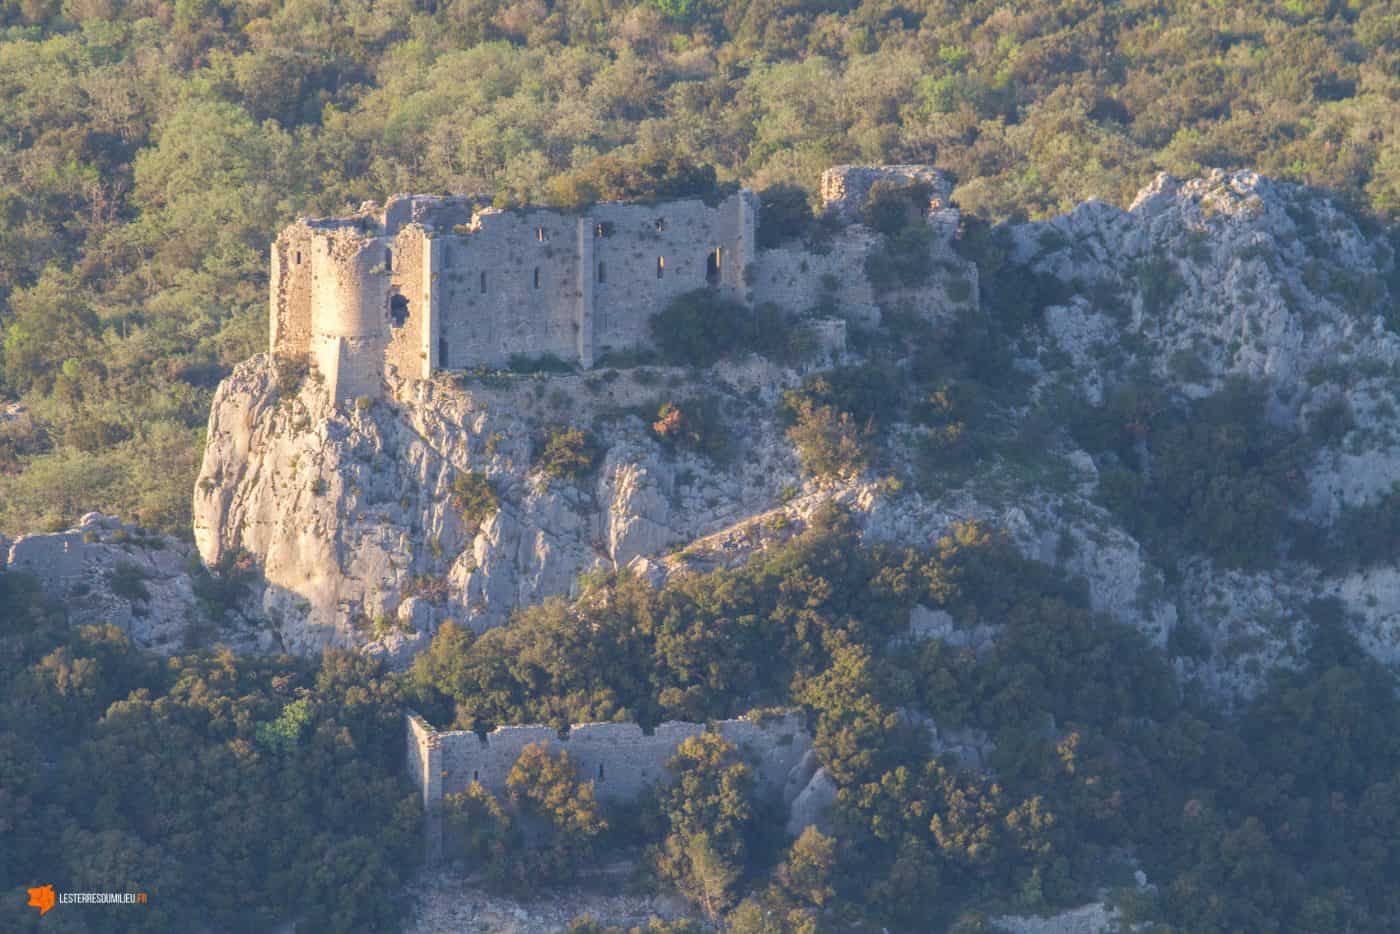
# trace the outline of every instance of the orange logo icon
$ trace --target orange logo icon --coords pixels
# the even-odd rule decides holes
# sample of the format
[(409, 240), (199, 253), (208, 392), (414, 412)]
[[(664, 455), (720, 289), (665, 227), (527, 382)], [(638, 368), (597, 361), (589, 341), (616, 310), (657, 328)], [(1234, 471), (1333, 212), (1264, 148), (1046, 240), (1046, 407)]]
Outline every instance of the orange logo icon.
[(54, 907), (56, 898), (54, 887), (50, 884), (41, 887), (29, 888), (28, 893), (29, 898), (28, 906), (38, 908), (41, 917)]

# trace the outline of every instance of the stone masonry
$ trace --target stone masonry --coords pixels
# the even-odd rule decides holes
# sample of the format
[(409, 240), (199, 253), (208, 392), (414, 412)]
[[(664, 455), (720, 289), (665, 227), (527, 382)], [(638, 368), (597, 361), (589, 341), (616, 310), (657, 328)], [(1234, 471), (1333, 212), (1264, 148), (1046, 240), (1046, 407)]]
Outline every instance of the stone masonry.
[[(820, 306), (839, 307), (850, 320), (879, 321), (875, 299), (863, 274), (864, 258), (878, 239), (858, 224), (848, 228), (820, 255), (798, 246), (759, 251), (756, 242), (758, 197), (743, 189), (712, 205), (696, 198), (649, 205), (604, 202), (575, 213), (534, 207), (506, 210), (483, 207), (483, 198), (393, 195), (384, 207), (368, 201), (352, 216), (330, 219), (303, 218), (286, 228), (271, 247), (271, 350), (312, 357), (338, 403), (381, 394), (384, 374), (392, 367), (401, 378), (424, 379), (437, 370), (506, 366), (513, 357), (555, 356), (588, 368), (610, 353), (648, 344), (647, 319), (677, 295), (707, 285), (748, 304), (772, 302), (799, 314)], [(930, 218), (945, 206), (948, 183), (929, 166), (841, 167), (825, 172), (821, 185), (827, 208), (849, 220), (880, 177), (935, 182)]]
[(600, 800), (613, 803), (633, 800), (647, 788), (668, 778), (665, 765), (686, 738), (714, 731), (736, 747), (743, 758), (751, 765), (759, 793), (789, 805), (808, 784), (816, 768), (809, 735), (798, 710), (778, 714), (748, 717), (705, 724), (672, 721), (660, 724), (649, 734), (635, 723), (598, 723), (573, 725), (564, 736), (545, 725), (499, 727), (483, 737), (471, 731), (438, 732), (418, 714), (406, 713), (408, 774), (422, 796), (426, 818), (427, 852), (429, 863), (442, 855), (442, 797), (464, 791), (474, 781), (495, 794), (505, 793), (507, 776), (523, 748), (535, 742), (569, 753), (584, 780), (592, 781)]

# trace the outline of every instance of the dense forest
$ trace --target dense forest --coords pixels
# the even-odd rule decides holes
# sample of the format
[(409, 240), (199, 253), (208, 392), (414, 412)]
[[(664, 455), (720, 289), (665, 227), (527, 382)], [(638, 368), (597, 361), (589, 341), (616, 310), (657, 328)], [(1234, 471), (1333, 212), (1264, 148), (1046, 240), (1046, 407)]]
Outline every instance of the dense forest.
[(714, 166), (720, 181), (811, 189), (822, 167), (845, 161), (932, 161), (954, 172), (963, 210), (991, 221), (1058, 212), (1089, 196), (1122, 203), (1159, 168), (1186, 175), (1208, 166), (1245, 167), (1326, 187), (1386, 222), (1400, 216), (1400, 18), (1381, 2), (1025, 2), (1021, 4), (826, 0), (568, 0), (228, 3), (211, 0), (7, 0), (0, 9), (0, 84), (8, 107), (0, 147), (0, 399), (24, 400), (29, 414), (0, 421), (0, 531), (10, 534), (62, 526), (95, 507), (183, 536), (211, 390), (233, 364), (265, 347), (266, 247), (277, 228), (300, 213), (331, 212), (397, 191), (487, 191), (505, 201), (568, 200), (582, 178), (658, 159)]
[[(720, 717), (775, 703), (806, 708), (820, 757), (840, 790), (829, 828), (788, 840), (738, 752), (713, 735), (685, 742), (669, 766), (676, 780), (633, 808), (605, 809), (565, 758), (533, 748), (518, 761), (501, 799), (477, 786), (448, 800), (449, 845), (487, 885), (525, 894), (572, 880), (603, 856), (628, 855), (639, 868), (632, 886), (674, 888), (733, 933), (987, 929), (988, 916), (1081, 903), (1104, 886), (1122, 886), (1121, 909), (1156, 933), (1394, 931), (1400, 911), (1392, 881), (1400, 871), (1400, 743), (1393, 728), (1400, 711), (1391, 676), (1355, 645), (1334, 602), (1310, 607), (1318, 632), (1302, 668), (1276, 673), (1258, 697), (1231, 718), (1174, 674), (1169, 657), (1133, 630), (1089, 612), (1083, 586), (1023, 557), (989, 530), (967, 523), (926, 551), (861, 546), (846, 515), (829, 508), (804, 532), (738, 568), (682, 577), (658, 590), (628, 575), (592, 579), (578, 602), (549, 601), (480, 636), (448, 623), (409, 672), (393, 676), (361, 657), (332, 652), (317, 663), (205, 653), (154, 661), (109, 627), (70, 631), (22, 574), (0, 575), (0, 826), (10, 844), (0, 851), (0, 886), (11, 893), (50, 878), (78, 888), (151, 891), (151, 911), (100, 914), (101, 930), (188, 930), (196, 918), (233, 930), (266, 930), (272, 918), (295, 918), (299, 931), (392, 931), (408, 914), (391, 896), (422, 854), (419, 805), (403, 774), (400, 709), (411, 702), (440, 724), (482, 729), (497, 723)], [(996, 635), (983, 650), (901, 638), (913, 604), (947, 610), (962, 629), (991, 622)], [(977, 730), (988, 740), (990, 776), (933, 754), (928, 717), (944, 728)], [(86, 932), (97, 917), (68, 910), (45, 919), (46, 929)], [(1155, 886), (1139, 891), (1130, 880), (1140, 866)]]

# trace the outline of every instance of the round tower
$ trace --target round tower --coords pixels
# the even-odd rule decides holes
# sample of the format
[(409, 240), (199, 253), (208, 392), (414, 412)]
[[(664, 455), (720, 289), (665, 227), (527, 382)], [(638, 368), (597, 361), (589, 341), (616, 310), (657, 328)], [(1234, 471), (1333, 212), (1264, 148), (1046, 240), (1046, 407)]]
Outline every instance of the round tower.
[(313, 250), (311, 344), (317, 365), (338, 405), (363, 396), (374, 398), (380, 396), (388, 336), (387, 316), (391, 259), (387, 243), (350, 227), (326, 232)]

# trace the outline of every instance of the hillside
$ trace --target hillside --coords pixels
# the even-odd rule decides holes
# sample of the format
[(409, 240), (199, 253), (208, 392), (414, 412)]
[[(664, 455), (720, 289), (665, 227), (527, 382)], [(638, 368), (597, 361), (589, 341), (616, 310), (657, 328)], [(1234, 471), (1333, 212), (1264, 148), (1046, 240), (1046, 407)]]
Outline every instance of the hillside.
[[(1400, 18), (1391, 2), (1080, 0), (6, 0), (0, 4), (0, 563), (0, 916), (17, 932), (703, 934), (1395, 932), (1400, 921)], [(148, 895), (138, 907), (58, 903), (48, 918), (30, 888)], [(844, 187), (897, 164), (879, 188)]]

